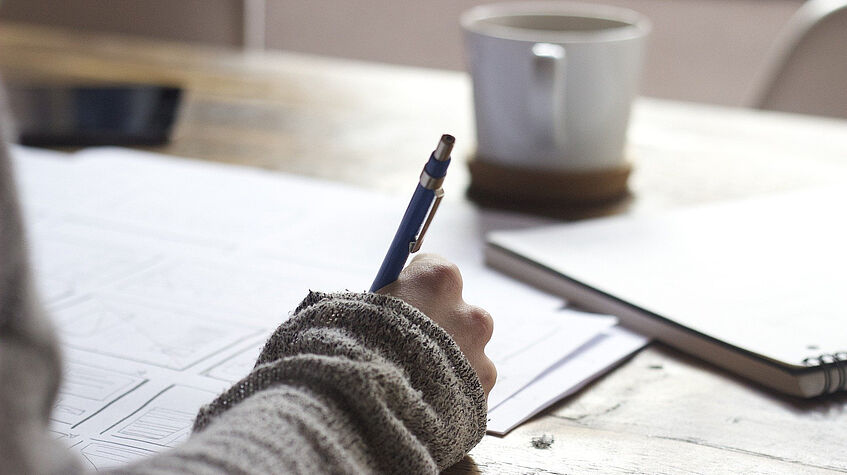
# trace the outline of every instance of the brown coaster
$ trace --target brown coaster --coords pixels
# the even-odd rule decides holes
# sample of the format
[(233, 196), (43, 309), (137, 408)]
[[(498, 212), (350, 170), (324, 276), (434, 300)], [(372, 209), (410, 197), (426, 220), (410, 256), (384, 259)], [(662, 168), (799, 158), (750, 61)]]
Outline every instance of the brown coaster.
[(633, 167), (628, 163), (616, 168), (584, 172), (566, 172), (546, 170), (535, 170), (499, 165), (470, 158), (468, 162), (471, 178), (468, 196), (472, 199), (486, 205), (499, 206), (513, 209), (523, 207), (542, 207), (546, 208), (558, 206), (594, 205), (614, 201), (628, 196), (627, 180)]

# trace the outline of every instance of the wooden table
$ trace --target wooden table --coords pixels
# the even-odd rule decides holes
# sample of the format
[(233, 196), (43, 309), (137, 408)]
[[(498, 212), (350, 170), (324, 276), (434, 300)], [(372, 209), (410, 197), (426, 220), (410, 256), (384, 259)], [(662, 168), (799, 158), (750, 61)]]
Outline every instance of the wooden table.
[[(180, 84), (188, 92), (172, 144), (154, 150), (187, 157), (256, 166), (351, 183), (405, 195), (409, 176), (419, 172), (422, 151), (431, 150), (441, 132), (451, 132), (459, 138), (454, 157), (463, 158), (473, 151), (473, 128), (469, 81), (465, 74), (343, 61), (280, 53), (249, 53), (4, 24), (0, 29), (0, 67), (7, 79), (158, 82)], [(792, 473), (847, 472), (847, 394), (809, 402), (778, 396), (660, 344), (653, 344), (604, 378), (502, 438), (487, 436), (451, 473), (717, 473)], [(847, 180), (847, 122), (643, 99), (636, 104), (628, 152), (635, 166), (630, 199), (585, 214), (637, 213)], [(451, 169), (448, 199), (461, 200), (469, 177), (463, 166)], [(532, 448), (531, 438), (550, 433), (556, 440), (549, 449)]]

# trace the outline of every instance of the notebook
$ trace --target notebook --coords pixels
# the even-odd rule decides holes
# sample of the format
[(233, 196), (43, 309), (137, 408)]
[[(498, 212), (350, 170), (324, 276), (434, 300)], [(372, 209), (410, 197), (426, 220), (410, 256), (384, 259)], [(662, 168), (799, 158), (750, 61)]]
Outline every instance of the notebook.
[(802, 191), (677, 210), (661, 214), (616, 217), (516, 231), (493, 232), (487, 236), (486, 263), (501, 271), (555, 293), (584, 308), (617, 316), (624, 326), (661, 341), (780, 392), (801, 397), (812, 397), (844, 390), (847, 385), (847, 223), (845, 219), (846, 190), (840, 187)]

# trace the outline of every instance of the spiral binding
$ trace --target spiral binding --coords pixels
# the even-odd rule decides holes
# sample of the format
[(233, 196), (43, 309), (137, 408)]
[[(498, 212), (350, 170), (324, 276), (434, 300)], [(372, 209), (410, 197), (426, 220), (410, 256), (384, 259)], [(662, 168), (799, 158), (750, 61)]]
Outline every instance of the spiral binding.
[(847, 351), (843, 352), (827, 353), (818, 356), (805, 358), (802, 363), (808, 367), (813, 367), (825, 365), (833, 365), (838, 378), (837, 383), (833, 385), (833, 378), (832, 371), (828, 369), (823, 371), (824, 377), (824, 386), (821, 394), (823, 395), (847, 389)]

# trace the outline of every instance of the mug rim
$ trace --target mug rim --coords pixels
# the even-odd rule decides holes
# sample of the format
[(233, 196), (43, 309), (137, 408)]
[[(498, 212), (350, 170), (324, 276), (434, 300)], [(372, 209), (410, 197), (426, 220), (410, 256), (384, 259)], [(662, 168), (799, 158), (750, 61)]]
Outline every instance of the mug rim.
[[(647, 17), (633, 10), (610, 5), (549, 1), (517, 2), (496, 3), (479, 5), (464, 12), (460, 18), (461, 27), (467, 31), (488, 37), (512, 40), (535, 42), (566, 43), (587, 42), (606, 42), (628, 40), (645, 36), (651, 31), (652, 25)], [(502, 25), (486, 22), (491, 18), (549, 15), (579, 18), (597, 19), (624, 23), (622, 27), (608, 29), (569, 31), (533, 29)]]

